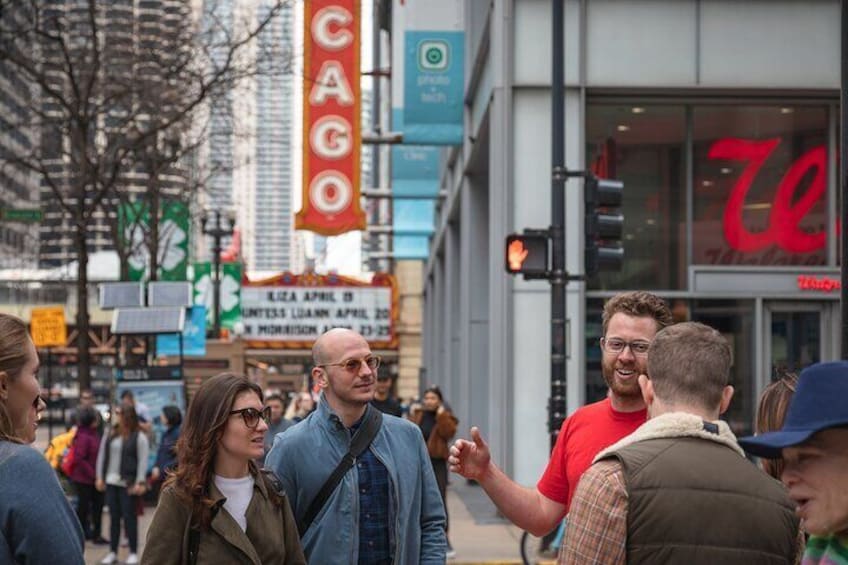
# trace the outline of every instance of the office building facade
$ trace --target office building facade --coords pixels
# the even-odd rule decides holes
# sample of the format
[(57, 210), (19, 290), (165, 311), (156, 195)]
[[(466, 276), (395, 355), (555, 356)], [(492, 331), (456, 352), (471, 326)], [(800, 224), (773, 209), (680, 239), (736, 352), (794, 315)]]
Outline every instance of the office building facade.
[[(735, 353), (731, 381), (737, 392), (726, 418), (737, 433), (750, 433), (758, 394), (775, 375), (818, 361), (839, 358), (838, 139), (840, 68), (840, 3), (834, 0), (778, 0), (770, 2), (714, 0), (653, 1), (571, 0), (565, 1), (565, 163), (571, 171), (588, 171), (624, 181), (624, 269), (567, 285), (567, 412), (606, 394), (600, 366), (601, 309), (604, 301), (618, 291), (641, 288), (667, 298), (677, 321), (694, 320), (713, 325), (728, 339)], [(551, 2), (546, 0), (473, 0), (466, 3), (466, 140), (445, 155), (441, 186), (447, 195), (440, 205), (425, 274), (424, 363), (429, 381), (440, 383), (461, 421), (481, 427), (499, 464), (523, 484), (535, 484), (548, 458), (547, 403), (550, 392), (550, 285), (545, 281), (526, 281), (504, 273), (505, 235), (529, 228), (547, 228), (551, 221)], [(569, 274), (583, 274), (583, 181), (570, 178), (565, 189), (565, 264)]]

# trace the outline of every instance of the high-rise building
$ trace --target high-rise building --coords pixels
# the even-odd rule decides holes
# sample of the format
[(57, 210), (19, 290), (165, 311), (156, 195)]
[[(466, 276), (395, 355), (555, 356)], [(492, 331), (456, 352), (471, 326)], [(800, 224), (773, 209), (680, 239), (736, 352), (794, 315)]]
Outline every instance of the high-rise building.
[[(201, 206), (208, 210), (233, 210), (240, 235), (242, 257), (250, 274), (261, 276), (292, 269), (293, 231), (292, 191), (294, 88), (291, 64), (294, 58), (294, 7), (285, 3), (259, 37), (251, 56), (255, 57), (257, 74), (241, 81), (209, 107), (209, 140), (203, 165), (208, 172), (208, 188)], [(272, 0), (228, 0), (217, 4), (215, 16), (222, 27), (235, 30), (246, 17), (254, 22), (263, 21), (277, 3)]]
[[(294, 53), (294, 9), (287, 4), (273, 23), (269, 32), (260, 37), (258, 50), (272, 54), (271, 60), (262, 62), (256, 82), (256, 114), (255, 181), (254, 198), (251, 204), (253, 219), (253, 237), (245, 238), (244, 251), (251, 270), (273, 272), (291, 269), (293, 225), (292, 194), (292, 139), (294, 110), (293, 81), (290, 64)], [(268, 10), (272, 1), (262, 0), (258, 8), (260, 14)], [(272, 66), (282, 63), (289, 72), (275, 73)]]
[[(33, 86), (20, 76), (10, 64), (0, 60), (0, 161), (0, 208), (38, 208), (38, 180), (33, 172), (6, 159), (31, 151), (37, 141), (36, 128), (19, 126), (31, 123), (32, 111), (27, 103), (34, 93)], [(35, 266), (38, 247), (37, 225), (33, 223), (1, 222), (0, 227), (0, 268), (25, 268)], [(24, 13), (13, 10), (1, 10), (0, 17), (4, 28), (15, 26), (15, 19), (23, 17)]]
[[(173, 54), (187, 43), (183, 34), (188, 28), (188, 10), (181, 0), (114, 0), (108, 3), (97, 3), (97, 28), (93, 30), (89, 11), (91, 4), (85, 0), (51, 0), (38, 6), (46, 18), (57, 17), (67, 26), (67, 43), (46, 40), (37, 46), (46, 69), (51, 65), (60, 70), (43, 75), (54, 90), (65, 93), (66, 100), (84, 105), (93, 117), (85, 125), (94, 140), (88, 146), (96, 156), (93, 162), (87, 157), (88, 166), (110, 167), (105, 149), (111, 138), (128, 135), (150, 125), (155, 113), (137, 109), (145, 104), (140, 90), (159, 88), (167, 77), (160, 76), (169, 53)], [(44, 94), (41, 98), (40, 113), (46, 116), (42, 124), (39, 152), (43, 168), (49, 172), (40, 178), (40, 197), (44, 218), (40, 228), (39, 263), (41, 267), (61, 266), (77, 258), (75, 235), (80, 228), (68, 210), (78, 206), (79, 190), (73, 185), (86, 181), (85, 207), (93, 210), (85, 219), (86, 246), (89, 252), (114, 249), (115, 237), (123, 237), (116, 231), (119, 200), (111, 190), (98, 206), (93, 203), (103, 186), (79, 175), (80, 160), (69, 140), (75, 128), (81, 127), (55, 97)], [(152, 167), (150, 159), (160, 159), (162, 154), (152, 155), (163, 148), (159, 138), (152, 140), (148, 158), (134, 152), (132, 165), (120, 168), (115, 184), (125, 196), (142, 195), (150, 190), (150, 179), (155, 169), (157, 188), (163, 196), (175, 196), (186, 188), (186, 176), (179, 167), (160, 163)], [(80, 100), (72, 93), (71, 79), (80, 82), (91, 74), (86, 65), (93, 52), (92, 45), (96, 41), (99, 49), (100, 61), (92, 90), (87, 92), (77, 84), (85, 99)], [(71, 63), (65, 64), (64, 44), (71, 45)], [(110, 173), (104, 172), (100, 180), (107, 179)]]

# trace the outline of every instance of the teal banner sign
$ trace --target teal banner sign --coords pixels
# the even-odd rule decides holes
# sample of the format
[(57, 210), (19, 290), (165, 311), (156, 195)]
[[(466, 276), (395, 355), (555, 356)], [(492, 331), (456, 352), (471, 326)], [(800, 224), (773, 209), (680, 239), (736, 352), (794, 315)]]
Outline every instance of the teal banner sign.
[[(434, 210), (439, 188), (439, 168), (440, 148), (436, 146), (404, 145), (395, 145), (391, 150), (393, 225), (393, 256), (397, 259), (426, 259), (428, 255), (429, 236), (434, 232)], [(403, 110), (396, 107), (393, 111), (393, 130), (403, 130)]]
[[(206, 318), (207, 314), (205, 306), (197, 305), (189, 308), (189, 313), (186, 317), (182, 337), (183, 356), (206, 356)], [(179, 335), (163, 334), (156, 337), (156, 355), (179, 355), (180, 351)]]
[(405, 30), (405, 39), (403, 111), (403, 144), (440, 145), (457, 145), (462, 143), (463, 135), (464, 61), (464, 31), (450, 31)]

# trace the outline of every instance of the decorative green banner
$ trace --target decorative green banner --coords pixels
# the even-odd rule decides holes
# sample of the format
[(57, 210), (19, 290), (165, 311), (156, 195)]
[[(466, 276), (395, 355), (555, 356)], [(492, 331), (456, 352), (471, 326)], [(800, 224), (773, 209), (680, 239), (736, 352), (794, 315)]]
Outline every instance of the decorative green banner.
[[(187, 205), (180, 202), (165, 202), (159, 216), (158, 268), (157, 279), (163, 281), (187, 281), (187, 267), (190, 217)], [(124, 243), (129, 249), (129, 279), (133, 281), (149, 279), (150, 251), (148, 244), (148, 236), (150, 228), (150, 217), (149, 202), (137, 201), (122, 205), (119, 211), (119, 228), (124, 237)]]
[[(231, 330), (236, 322), (241, 321), (241, 292), (242, 264), (237, 262), (221, 263), (220, 304), (221, 310), (220, 317), (221, 327)], [(194, 263), (194, 304), (206, 306), (207, 312), (207, 321), (210, 328), (214, 323), (214, 288), (212, 276), (212, 264), (208, 262)]]

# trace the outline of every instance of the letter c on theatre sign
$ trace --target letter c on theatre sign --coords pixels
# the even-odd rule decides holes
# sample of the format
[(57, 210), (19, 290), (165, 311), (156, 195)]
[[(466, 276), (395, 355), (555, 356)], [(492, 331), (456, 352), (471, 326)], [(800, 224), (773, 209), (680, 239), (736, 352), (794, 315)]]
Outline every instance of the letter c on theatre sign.
[[(323, 48), (329, 51), (336, 51), (341, 50), (350, 45), (353, 40), (353, 33), (349, 30), (341, 28), (353, 22), (353, 16), (349, 11), (339, 6), (332, 6), (321, 9), (317, 12), (312, 20), (311, 31), (314, 41)], [(333, 23), (337, 24), (340, 29), (334, 32), (330, 30), (330, 25)]]

